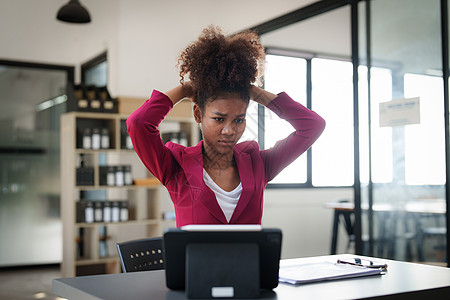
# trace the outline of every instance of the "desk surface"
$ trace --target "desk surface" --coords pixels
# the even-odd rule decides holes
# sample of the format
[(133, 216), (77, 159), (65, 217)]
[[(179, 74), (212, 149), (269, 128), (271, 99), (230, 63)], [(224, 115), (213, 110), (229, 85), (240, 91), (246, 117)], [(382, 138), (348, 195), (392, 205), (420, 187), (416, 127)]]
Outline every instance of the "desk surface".
[[(376, 298), (397, 299), (401, 295), (411, 299), (425, 299), (425, 297), (432, 297), (432, 299), (447, 299), (450, 294), (450, 272), (449, 268), (379, 259), (372, 259), (378, 262), (384, 262), (388, 264), (388, 272), (384, 275), (379, 275), (353, 279), (346, 279), (295, 286), (282, 284), (272, 291), (265, 291), (261, 293), (261, 299), (275, 299), (279, 300), (290, 299), (360, 299), (378, 297)], [(52, 285), (53, 292), (58, 295), (72, 300), (79, 299), (138, 299), (169, 300), (186, 299), (184, 291), (172, 291), (166, 288), (165, 281), (165, 272), (161, 271), (153, 271), (116, 274), (99, 275), (79, 277), (54, 279)], [(328, 261), (335, 262), (338, 258), (355, 257), (351, 255), (334, 255), (317, 257), (282, 260), (280, 265), (301, 264)]]

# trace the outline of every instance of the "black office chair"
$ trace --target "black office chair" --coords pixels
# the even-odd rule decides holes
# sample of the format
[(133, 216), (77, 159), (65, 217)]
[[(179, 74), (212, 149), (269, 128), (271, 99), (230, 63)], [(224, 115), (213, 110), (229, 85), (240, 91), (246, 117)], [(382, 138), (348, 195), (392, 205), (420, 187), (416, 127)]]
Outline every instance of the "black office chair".
[(163, 257), (164, 253), (163, 244), (163, 237), (158, 237), (156, 238), (150, 238), (138, 240), (134, 240), (116, 244), (122, 266), (123, 272), (133, 272), (155, 270), (161, 270), (165, 268)]

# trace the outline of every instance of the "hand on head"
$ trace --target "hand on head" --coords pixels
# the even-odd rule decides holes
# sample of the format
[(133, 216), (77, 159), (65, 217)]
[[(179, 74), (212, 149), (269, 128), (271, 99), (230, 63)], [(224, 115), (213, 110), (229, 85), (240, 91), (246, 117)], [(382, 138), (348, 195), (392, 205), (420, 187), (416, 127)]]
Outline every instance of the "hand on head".
[(191, 81), (185, 81), (187, 82), (183, 82), (182, 85), (183, 92), (185, 97), (190, 99), (193, 102), (195, 102), (195, 90), (193, 85)]
[(277, 95), (274, 94), (254, 85), (252, 85), (249, 90), (250, 99), (262, 105), (267, 106), (270, 102), (271, 101), (276, 98)]

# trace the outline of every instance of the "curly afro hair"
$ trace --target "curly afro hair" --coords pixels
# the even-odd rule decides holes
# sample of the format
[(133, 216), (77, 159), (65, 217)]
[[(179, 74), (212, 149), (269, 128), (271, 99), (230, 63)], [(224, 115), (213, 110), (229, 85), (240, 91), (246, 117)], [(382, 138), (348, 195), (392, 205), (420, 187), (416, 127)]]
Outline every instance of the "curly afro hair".
[(255, 32), (249, 31), (240, 32), (232, 36), (225, 36), (219, 27), (210, 26), (203, 30), (198, 40), (188, 46), (181, 54), (178, 60), (180, 81), (183, 85), (185, 77), (188, 77), (191, 82), (194, 93), (194, 100), (203, 111), (206, 103), (213, 100), (222, 95), (230, 93), (237, 93), (244, 101), (249, 102), (249, 89), (252, 83), (256, 82), (260, 84), (263, 71), (265, 55), (264, 48), (259, 41), (259, 37)]

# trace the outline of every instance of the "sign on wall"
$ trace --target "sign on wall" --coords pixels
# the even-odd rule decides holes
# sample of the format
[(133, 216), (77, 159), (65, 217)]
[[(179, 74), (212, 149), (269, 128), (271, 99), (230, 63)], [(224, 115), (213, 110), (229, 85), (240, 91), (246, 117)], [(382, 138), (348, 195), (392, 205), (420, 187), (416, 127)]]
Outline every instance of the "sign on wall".
[(380, 127), (386, 127), (401, 126), (415, 124), (420, 124), (420, 100), (419, 96), (414, 98), (397, 99), (388, 102), (384, 102), (379, 104), (379, 117)]

